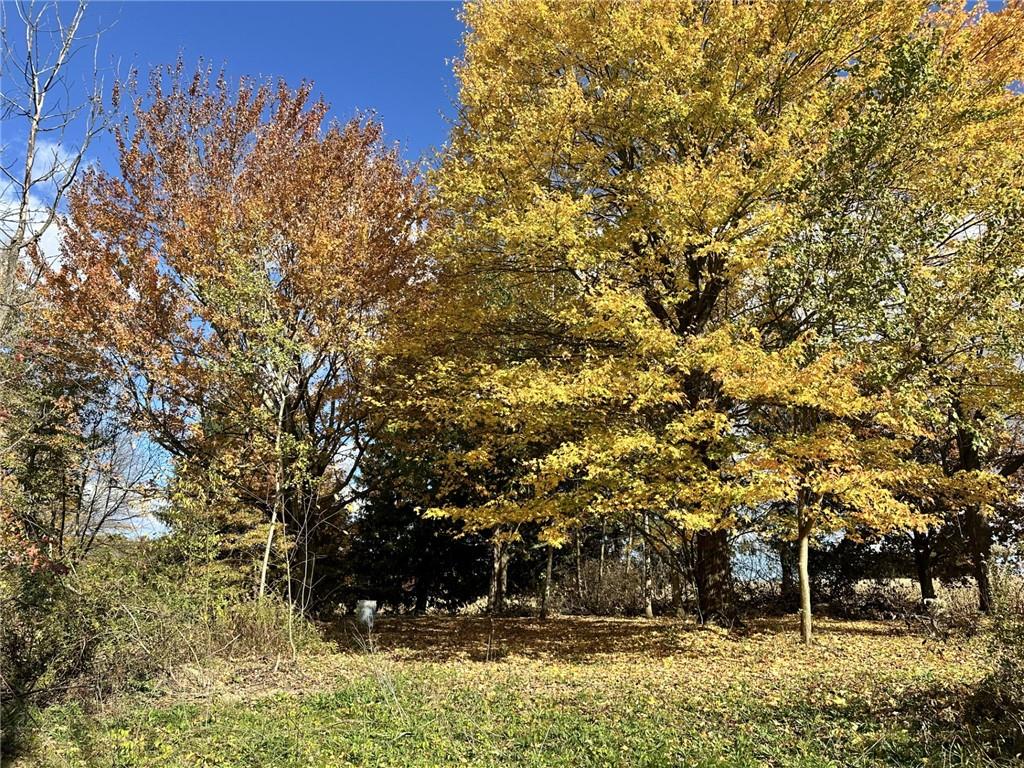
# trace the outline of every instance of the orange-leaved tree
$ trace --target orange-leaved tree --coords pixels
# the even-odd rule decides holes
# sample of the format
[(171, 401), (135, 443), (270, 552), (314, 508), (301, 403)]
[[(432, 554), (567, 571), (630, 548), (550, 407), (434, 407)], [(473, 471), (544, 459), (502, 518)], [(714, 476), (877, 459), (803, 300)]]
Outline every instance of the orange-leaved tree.
[(180, 65), (152, 73), (147, 91), (131, 80), (114, 95), (129, 106), (116, 132), (119, 166), (114, 172), (91, 168), (72, 191), (63, 236), (63, 261), (46, 276), (56, 339), (121, 384), (123, 408), (176, 459), (179, 472), (214, 494), (226, 547), (260, 568), (259, 591), (264, 592), (274, 552), (285, 553), (289, 584), (298, 583), (302, 605), (311, 601), (316, 567), (352, 500), (360, 459), (374, 430), (378, 407), (371, 391), (380, 349), (414, 301), (422, 270), (416, 243), (423, 198), (415, 176), (383, 142), (381, 125), (367, 118), (341, 125), (327, 122), (328, 105), (310, 98), (311, 87), (229, 82), (202, 69), (189, 77)]

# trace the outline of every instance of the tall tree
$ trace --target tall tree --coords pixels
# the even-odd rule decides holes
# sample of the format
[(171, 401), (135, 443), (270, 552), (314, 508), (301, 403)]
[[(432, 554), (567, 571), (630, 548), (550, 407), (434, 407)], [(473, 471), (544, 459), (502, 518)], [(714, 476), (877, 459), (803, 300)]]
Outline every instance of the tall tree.
[[(17, 1), (0, 6), (0, 119), (3, 123), (0, 169), (0, 545), (5, 563), (29, 560), (41, 563), (71, 550), (81, 553), (103, 525), (110, 507), (84, 491), (83, 478), (96, 477), (97, 431), (84, 428), (83, 420), (97, 426), (95, 383), (74, 375), (45, 352), (47, 329), (36, 324), (38, 262), (55, 257), (55, 224), (67, 192), (81, 168), (93, 138), (105, 125), (96, 69), (79, 84), (71, 73), (96, 39), (83, 33), (86, 5)], [(110, 474), (101, 473), (108, 488)]]
[(763, 269), (769, 247), (791, 232), (797, 212), (792, 186), (828, 151), (837, 108), (855, 94), (845, 77), (855, 58), (881, 47), (914, 24), (919, 10), (902, 4), (855, 3), (846, 5), (610, 3), (481, 5), (467, 7), (466, 58), (460, 68), (462, 114), (443, 167), (436, 179), (440, 208), (437, 247), (459, 303), (460, 317), (480, 329), (485, 352), (458, 365), (459, 374), (475, 377), (477, 385), (453, 418), (472, 419), (482, 408), (504, 420), (501, 440), (546, 445), (525, 469), (516, 504), (563, 525), (583, 514), (658, 511), (698, 534), (698, 581), (706, 614), (728, 614), (728, 531), (743, 497), (729, 470), (738, 445), (729, 427), (730, 404), (706, 369), (694, 365), (693, 343), (744, 310), (744, 289)]
[[(787, 3), (533, 3), (468, 5), (465, 59), (459, 67), (461, 111), (445, 161), (433, 180), (439, 196), (433, 239), (450, 338), (464, 340), (440, 356), (433, 378), (452, 381), (450, 404), (437, 410), (447, 422), (483, 430), (479, 461), (515, 450), (518, 481), (494, 489), (486, 504), (447, 510), (468, 520), (532, 519), (564, 532), (586, 517), (654, 513), (697, 535), (698, 585), (705, 614), (728, 614), (728, 534), (741, 510), (781, 501), (780, 510), (796, 504), (802, 548), (826, 509), (837, 524), (918, 525), (927, 512), (900, 499), (935, 474), (911, 462), (909, 439), (921, 432), (917, 380), (862, 371), (865, 342), (878, 338), (877, 288), (900, 284), (886, 258), (907, 250), (927, 274), (932, 265), (889, 228), (867, 239), (839, 237), (849, 251), (830, 248), (829, 205), (839, 209), (848, 229), (881, 199), (923, 212), (977, 210), (941, 197), (972, 187), (971, 172), (984, 176), (982, 196), (1013, 177), (1016, 160), (992, 161), (1006, 147), (1019, 102), (1008, 87), (1019, 74), (1020, 5), (989, 15), (921, 2)], [(821, 474), (852, 474), (848, 489), (818, 487)], [(846, 396), (828, 397), (832, 378)]]
[(66, 349), (93, 352), (92, 364), (124, 388), (123, 404), (137, 424), (191, 472), (214, 473), (232, 501), (256, 511), (267, 534), (247, 539), (253, 560), (263, 556), (259, 589), (263, 591), (278, 528), (300, 603), (310, 600), (317, 560), (332, 551), (328, 545), (354, 496), (361, 457), (377, 426), (379, 403), (372, 398), (370, 379), (380, 346), (414, 301), (423, 268), (414, 239), (421, 220), (421, 194), (413, 174), (383, 142), (381, 126), (369, 119), (327, 125), (327, 104), (311, 101), (309, 84), (293, 92), (282, 84), (229, 83), (207, 70), (187, 76), (180, 65), (153, 73), (146, 93), (131, 80), (114, 95), (128, 102), (128, 113), (115, 132), (120, 164), (116, 174), (90, 168), (70, 194), (70, 213), (63, 235), (64, 264), (46, 274), (47, 289)]
[[(39, 273), (33, 269), (33, 258), (41, 255), (43, 239), (57, 219), (66, 194), (78, 174), (93, 138), (104, 129), (104, 117), (97, 71), (83, 92), (70, 73), (73, 60), (80, 57), (89, 38), (81, 32), (87, 2), (79, 0), (69, 15), (60, 4), (19, 0), (0, 7), (0, 75), (5, 83), (0, 100), (0, 116), (5, 126), (0, 197), (3, 206), (0, 210), (0, 344), (11, 329), (13, 317), (33, 295), (30, 290)], [(11, 143), (22, 144), (12, 152)]]
[[(1017, 308), (1024, 297), (1022, 274), (1022, 146), (1019, 128), (1024, 102), (1015, 84), (1024, 72), (1024, 6), (1012, 2), (994, 14), (951, 4), (923, 13), (919, 27), (884, 51), (883, 67), (860, 60), (850, 73), (865, 82), (859, 96), (846, 105), (832, 148), (802, 187), (807, 197), (803, 220), (767, 272), (760, 324), (767, 344), (783, 345), (811, 330), (826, 344), (836, 344), (871, 368), (866, 386), (916, 393), (920, 431), (912, 441), (917, 462), (942, 467), (946, 481), (928, 487), (912, 502), (928, 515), (963, 517), (982, 606), (987, 606), (987, 496), (976, 491), (1017, 470), (1016, 450), (1004, 425), (1019, 415), (1022, 401), (1020, 358), (1024, 336)], [(926, 557), (927, 530), (914, 534), (922, 557)]]

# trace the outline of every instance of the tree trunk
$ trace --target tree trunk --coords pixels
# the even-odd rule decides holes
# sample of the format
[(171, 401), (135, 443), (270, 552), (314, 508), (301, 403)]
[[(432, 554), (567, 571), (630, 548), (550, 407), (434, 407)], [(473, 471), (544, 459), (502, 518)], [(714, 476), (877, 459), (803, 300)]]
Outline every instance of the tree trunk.
[[(284, 457), (281, 450), (281, 443), (286, 407), (286, 398), (283, 383), (278, 382), (278, 406), (274, 445), (275, 459), (274, 494), (271, 520), (262, 563), (258, 595), (260, 599), (264, 597), (267, 585), (268, 570), (275, 528), (277, 523), (279, 507), (283, 519), (285, 511), (283, 494), (286, 468)], [(289, 596), (291, 591), (291, 573), (289, 565)]]
[(415, 615), (424, 615), (428, 609), (430, 596), (434, 590), (435, 580), (437, 576), (433, 560), (429, 555), (429, 544), (424, 540), (420, 538), (420, 546), (425, 555), (416, 559), (413, 569), (415, 602), (414, 611)]
[(977, 584), (979, 610), (985, 613), (991, 612), (992, 606), (992, 592), (990, 578), (989, 567), (991, 548), (991, 532), (987, 521), (977, 505), (972, 505), (966, 509), (965, 519), (972, 566), (972, 572)]
[(625, 553), (626, 557), (624, 570), (627, 577), (629, 576), (632, 558), (634, 533), (633, 526), (631, 524), (628, 531), (626, 548)]
[(644, 609), (644, 614), (646, 618), (654, 618), (652, 596), (652, 563), (650, 553), (650, 538), (649, 519), (646, 513), (643, 518), (643, 530), (644, 536), (642, 544), (643, 549), (642, 594)]
[(680, 618), (684, 615), (682, 585), (682, 580), (678, 569), (674, 564), (670, 571), (670, 578), (671, 592), (672, 610), (675, 617)]
[(500, 565), (500, 597), (499, 610), (504, 612), (505, 608), (505, 603), (507, 595), (508, 579), (508, 566), (511, 553), (508, 543), (502, 549), (502, 555)]
[(799, 604), (799, 595), (797, 569), (797, 562), (798, 558), (793, 541), (778, 541), (777, 550), (780, 558), (781, 576), (781, 591), (780, 596), (785, 610), (795, 610)]
[(499, 614), (504, 611), (505, 591), (507, 584), (507, 565), (506, 542), (495, 539), (492, 543), (492, 563), (488, 599), (488, 612), (492, 614)]
[(600, 549), (598, 575), (598, 591), (602, 591), (603, 585), (607, 538), (607, 520), (602, 520)]
[(415, 615), (421, 615), (425, 614), (427, 609), (429, 596), (428, 592), (426, 588), (421, 588), (417, 582), (416, 595), (416, 600), (414, 610)]
[(936, 597), (931, 571), (931, 543), (929, 531), (914, 531), (912, 535), (912, 541), (918, 581), (920, 589), (922, 602)]
[(582, 607), (584, 596), (582, 569), (581, 542), (580, 531), (578, 528), (574, 533), (575, 553), (575, 584), (577, 599)]
[(730, 550), (727, 531), (721, 530), (698, 531), (695, 536), (696, 546), (695, 578), (698, 595), (698, 608), (702, 622), (716, 621), (729, 624), (733, 617)]
[(810, 583), (808, 566), (809, 552), (809, 542), (811, 525), (801, 521), (799, 532), (799, 573), (801, 608), (800, 618), (801, 622), (801, 637), (804, 644), (810, 645), (812, 638), (812, 624)]
[(540, 611), (540, 619), (547, 619), (549, 612), (550, 587), (552, 575), (553, 559), (553, 546), (547, 545), (547, 556)]
[(262, 561), (258, 590), (258, 596), (261, 600), (265, 595), (267, 584), (269, 565), (272, 548), (274, 533), (277, 523), (277, 508), (275, 503), (272, 513)]

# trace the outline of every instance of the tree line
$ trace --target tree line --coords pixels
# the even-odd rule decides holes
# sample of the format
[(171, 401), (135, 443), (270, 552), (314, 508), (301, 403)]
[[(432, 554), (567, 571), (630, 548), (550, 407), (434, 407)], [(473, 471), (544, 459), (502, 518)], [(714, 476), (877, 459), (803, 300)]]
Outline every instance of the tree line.
[[(8, 244), (3, 311), (2, 504), (5, 567), (43, 570), (73, 565), (118, 515), (146, 512), (180, 535), (211, 538), (216, 558), (261, 596), (274, 591), (305, 612), (326, 609), (361, 559), (399, 594), (460, 604), (485, 588), (496, 611), (506, 597), (512, 553), (518, 551), (546, 596), (554, 562), (575, 563), (577, 589), (588, 556), (603, 574), (611, 557), (640, 575), (646, 611), (652, 612), (652, 573), (663, 567), (675, 595), (692, 583), (701, 620), (733, 620), (732, 549), (736, 533), (755, 532), (778, 548), (784, 581), (799, 587), (803, 639), (811, 642), (811, 551), (839, 538), (906, 545), (926, 599), (940, 553), (976, 581), (980, 610), (991, 608), (992, 540), (1019, 537), (1024, 265), (1024, 6), (1014, 0), (991, 12), (957, 3), (854, 0), (844, 3), (583, 2), (468, 3), (456, 118), (446, 147), (420, 167), (405, 164), (372, 115), (334, 123), (310, 85), (228, 80), (214, 68), (173, 65), (115, 84), (106, 113), (117, 166), (73, 168), (57, 259), (45, 257), (24, 226)], [(139, 451), (159, 453), (162, 471), (139, 461)]]

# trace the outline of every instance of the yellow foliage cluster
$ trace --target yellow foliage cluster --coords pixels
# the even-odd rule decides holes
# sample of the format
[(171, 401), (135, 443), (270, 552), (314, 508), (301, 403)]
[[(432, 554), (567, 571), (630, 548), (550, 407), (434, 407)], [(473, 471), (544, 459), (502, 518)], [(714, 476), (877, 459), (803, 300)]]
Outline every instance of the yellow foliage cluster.
[(437, 268), (436, 314), (424, 324), (429, 363), (418, 368), (408, 401), (411, 426), (445, 433), (432, 447), (447, 457), (449, 495), (434, 513), (455, 515), (480, 528), (530, 520), (541, 523), (551, 544), (588, 517), (629, 516), (655, 509), (693, 530), (727, 527), (746, 510), (770, 510), (777, 530), (859, 531), (924, 526), (938, 500), (980, 504), (996, 497), (1002, 485), (992, 472), (949, 471), (934, 459), (933, 446), (968, 412), (979, 435), (1019, 405), (1020, 280), (1024, 239), (1024, 102), (1015, 84), (1024, 74), (1024, 7), (1014, 1), (995, 14), (957, 4), (863, 0), (840, 3), (554, 2), (470, 3), (465, 55), (457, 70), (462, 108), (449, 149), (431, 180), (437, 194), (429, 241)]

